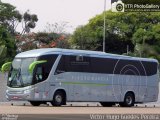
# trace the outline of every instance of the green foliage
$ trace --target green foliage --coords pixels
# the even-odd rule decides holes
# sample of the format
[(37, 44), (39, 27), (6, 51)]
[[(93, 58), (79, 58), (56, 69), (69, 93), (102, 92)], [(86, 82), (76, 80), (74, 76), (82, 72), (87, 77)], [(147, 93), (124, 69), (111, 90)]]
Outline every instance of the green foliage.
[[(97, 32), (91, 31), (92, 30), (88, 27), (90, 26), (79, 26), (81, 27), (77, 28), (72, 37), (71, 42), (74, 46), (72, 47), (79, 49), (89, 49), (93, 50), (97, 48), (98, 47), (97, 42), (96, 36), (98, 32), (98, 29)], [(91, 34), (88, 34), (89, 33)]]
[(36, 38), (35, 39), (40, 42), (45, 44), (49, 44), (52, 40), (58, 39), (60, 36), (60, 34), (54, 33), (52, 33), (40, 32), (36, 34)]
[(6, 3), (0, 2), (0, 25), (2, 25), (6, 27), (11, 34), (12, 36), (16, 35), (17, 31), (16, 32), (17, 27), (21, 22), (22, 26), (22, 30), (23, 29), (21, 33), (21, 35), (25, 33), (29, 33), (30, 31), (30, 29), (32, 29), (36, 27), (36, 23), (38, 20), (38, 18), (36, 14), (30, 14), (29, 11), (25, 12), (24, 14), (20, 14), (20, 13), (17, 9), (16, 11), (16, 7), (8, 3)]
[[(159, 58), (160, 50), (158, 46), (160, 46), (160, 16), (159, 18), (160, 14), (159, 12), (137, 12), (119, 13), (108, 11), (106, 11), (105, 14), (106, 27), (105, 31), (106, 35), (105, 39), (106, 43), (106, 52), (121, 54), (123, 54), (127, 52), (127, 45), (129, 48), (129, 55), (133, 56), (150, 57)], [(72, 47), (82, 49), (86, 49), (102, 51), (103, 35), (103, 29), (104, 21), (103, 16), (104, 18), (104, 13), (99, 15), (98, 15), (91, 19), (90, 19), (89, 23), (76, 29), (71, 39)]]
[(4, 3), (0, 2), (0, 21), (5, 22), (6, 20), (10, 20), (15, 14), (15, 7), (7, 3)]
[[(14, 57), (16, 54), (16, 47), (17, 49), (18, 47), (17, 51), (19, 50), (19, 46), (18, 45), (20, 45), (23, 43), (19, 44), (19, 41), (16, 39), (17, 35), (21, 35), (20, 37), (22, 37), (23, 34), (27, 32), (27, 33), (31, 31), (29, 30), (35, 28), (36, 24), (35, 24), (38, 20), (38, 19), (37, 15), (33, 14), (29, 14), (29, 11), (25, 12), (25, 14), (20, 14), (20, 13), (17, 9), (16, 11), (16, 7), (8, 3), (6, 3), (0, 2), (0, 65), (7, 61), (11, 61)], [(20, 33), (16, 31), (16, 29), (19, 24), (23, 24), (22, 25), (23, 30), (22, 30), (21, 34), (18, 34)], [(36, 46), (32, 45), (31, 43), (30, 46), (25, 46), (24, 44), (24, 49), (28, 49), (29, 48), (31, 49)], [(33, 42), (28, 40), (30, 44), (31, 42)], [(15, 46), (17, 45), (17, 47)]]
[(16, 10), (16, 7), (12, 6), (11, 4), (5, 3), (0, 2), (0, 25), (1, 25), (5, 26), (12, 35), (14, 35), (16, 31), (15, 31), (17, 27), (19, 21), (20, 23), (22, 19), (22, 16), (19, 11)]
[(22, 15), (22, 21), (23, 29), (21, 33), (21, 35), (26, 34), (24, 33), (29, 33), (31, 29), (32, 29), (36, 27), (36, 23), (38, 20), (38, 19), (37, 15), (34, 14), (30, 14), (29, 11), (28, 11), (23, 14), (25, 15)]
[[(70, 44), (68, 40), (69, 39), (70, 35), (66, 34), (66, 35), (62, 35), (58, 39), (52, 41), (50, 45), (51, 47), (56, 47), (56, 48), (65, 48), (67, 49), (70, 48)], [(55, 45), (54, 44), (55, 44)], [(53, 45), (54, 45), (54, 46)]]
[[(106, 37), (106, 48), (107, 52), (116, 53), (122, 54), (122, 53), (126, 52), (127, 45), (129, 45), (131, 51), (133, 51), (133, 46), (132, 41), (128, 40), (131, 35), (133, 27), (131, 24), (129, 24), (132, 19), (128, 17), (122, 17), (126, 14), (122, 13), (113, 13), (110, 11), (108, 11), (104, 14), (106, 14), (106, 31), (105, 29)], [(72, 44), (75, 46), (79, 46), (80, 49), (86, 49), (102, 51), (103, 32), (103, 14), (99, 15), (98, 15), (90, 20), (88, 24), (77, 29), (76, 30), (73, 35), (71, 41), (72, 39)]]
[(16, 44), (18, 47), (18, 52), (21, 52), (33, 49), (44, 48), (52, 48), (56, 47), (61, 48), (69, 48), (70, 46), (69, 42), (68, 41), (69, 37), (70, 39), (70, 35), (68, 34), (62, 34), (52, 33), (41, 32), (37, 33), (33, 33), (27, 34), (20, 36), (22, 35), (17, 35), (16, 38)]
[(16, 53), (16, 48), (15, 43), (13, 38), (9, 33), (7, 30), (8, 29), (6, 29), (2, 26), (0, 26), (0, 65), (1, 65), (5, 62), (10, 61), (12, 60)]

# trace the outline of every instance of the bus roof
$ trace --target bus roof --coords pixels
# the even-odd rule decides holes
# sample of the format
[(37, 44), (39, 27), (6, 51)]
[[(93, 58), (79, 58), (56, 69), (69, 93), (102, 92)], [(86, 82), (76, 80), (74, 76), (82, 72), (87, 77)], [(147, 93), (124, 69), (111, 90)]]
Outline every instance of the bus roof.
[(65, 55), (69, 54), (67, 55), (72, 54), (78, 54), (87, 55), (101, 57), (109, 57), (117, 59), (121, 59), (136, 60), (146, 61), (159, 62), (156, 59), (146, 58), (133, 57), (129, 56), (121, 55), (113, 54), (97, 51), (81, 50), (72, 49), (68, 49), (54, 48), (43, 48), (41, 49), (37, 49), (31, 50), (17, 54), (16, 57), (17, 58), (35, 57), (38, 57), (43, 55), (52, 54), (67, 54)]

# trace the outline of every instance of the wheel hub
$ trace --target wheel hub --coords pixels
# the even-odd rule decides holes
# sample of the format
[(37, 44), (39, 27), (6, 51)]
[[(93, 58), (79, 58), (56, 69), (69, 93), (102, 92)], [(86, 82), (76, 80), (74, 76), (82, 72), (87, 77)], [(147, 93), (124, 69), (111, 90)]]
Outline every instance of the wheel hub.
[(62, 101), (62, 97), (59, 95), (58, 94), (55, 98), (58, 103), (61, 103)]
[(128, 105), (132, 104), (132, 99), (129, 95), (126, 99), (126, 101)]

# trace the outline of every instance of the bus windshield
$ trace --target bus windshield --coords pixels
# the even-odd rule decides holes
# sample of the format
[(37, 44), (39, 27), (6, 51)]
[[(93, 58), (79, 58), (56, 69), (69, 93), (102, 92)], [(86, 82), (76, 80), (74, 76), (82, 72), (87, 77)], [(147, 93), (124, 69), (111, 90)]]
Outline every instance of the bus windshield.
[(33, 76), (31, 72), (30, 74), (28, 68), (30, 64), (36, 60), (36, 58), (15, 58), (12, 63), (12, 66), (10, 71), (8, 77), (7, 85), (10, 87), (21, 87), (28, 86), (32, 84), (32, 80)]

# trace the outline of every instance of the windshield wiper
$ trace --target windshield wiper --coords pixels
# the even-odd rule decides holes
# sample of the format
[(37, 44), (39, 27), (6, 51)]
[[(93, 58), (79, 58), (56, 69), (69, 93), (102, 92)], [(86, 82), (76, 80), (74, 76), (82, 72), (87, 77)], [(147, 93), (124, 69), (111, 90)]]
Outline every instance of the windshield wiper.
[[(10, 84), (8, 85), (12, 86), (12, 82), (15, 80), (17, 82), (19, 80), (21, 84), (22, 87), (22, 80), (20, 79), (21, 73), (21, 69), (19, 68), (17, 72), (16, 74), (15, 72), (15, 74), (11, 80)], [(17, 85), (17, 84), (16, 83), (16, 85)]]
[[(15, 77), (16, 77), (17, 73), (15, 73), (13, 77), (11, 77), (10, 83), (9, 86), (11, 86), (12, 82), (14, 81)], [(12, 71), (13, 72), (13, 71)], [(12, 74), (12, 73), (11, 74)], [(12, 75), (11, 76), (12, 76)]]
[(20, 82), (22, 87), (24, 87), (24, 84), (22, 78), (21, 69), (20, 67), (18, 74), (18, 79)]

